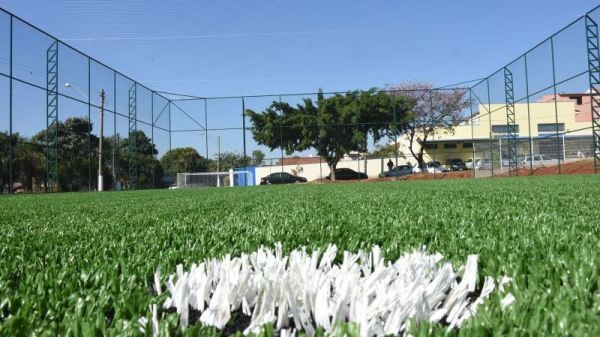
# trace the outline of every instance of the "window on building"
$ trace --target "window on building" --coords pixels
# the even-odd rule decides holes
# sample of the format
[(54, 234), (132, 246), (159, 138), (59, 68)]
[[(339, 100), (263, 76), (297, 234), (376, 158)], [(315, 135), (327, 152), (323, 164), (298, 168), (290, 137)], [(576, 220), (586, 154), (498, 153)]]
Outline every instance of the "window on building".
[(430, 150), (437, 149), (437, 144), (435, 143), (427, 143), (423, 145), (426, 150)]
[[(511, 126), (507, 125), (492, 125), (492, 132), (498, 134), (505, 134), (509, 133), (509, 130)], [(515, 125), (514, 128), (514, 132), (512, 133), (519, 133), (519, 125)]]
[(578, 105), (582, 105), (582, 96), (575, 96), (573, 97), (569, 97), (569, 99), (575, 100), (576, 104)]
[(465, 142), (464, 144), (463, 142), (463, 148), (467, 148), (471, 149), (473, 147), (473, 143), (469, 142)]
[(457, 148), (457, 144), (455, 143), (444, 143), (443, 145), (444, 149), (453, 149)]
[(563, 123), (540, 123), (542, 124), (538, 124), (538, 131), (539, 133), (548, 132), (561, 132), (565, 130), (565, 124)]

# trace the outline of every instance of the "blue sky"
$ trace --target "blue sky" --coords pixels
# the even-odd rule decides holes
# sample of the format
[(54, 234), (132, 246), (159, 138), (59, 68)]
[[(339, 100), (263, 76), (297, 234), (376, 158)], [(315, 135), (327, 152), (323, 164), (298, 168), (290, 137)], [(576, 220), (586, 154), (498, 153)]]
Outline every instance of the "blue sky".
[(244, 95), (271, 93), (314, 92), (320, 87), (327, 91), (365, 88), (413, 79), (433, 81), (441, 85), (486, 76), (596, 5), (595, 1), (565, 0), (492, 1), (470, 0), (437, 1), (427, 0), (316, 1), (312, 0), (294, 1), (259, 0), (251, 1), (92, 1), (34, 0), (30, 1), (0, 1), (0, 6), (43, 29), (152, 88), (203, 96)]
[[(443, 1), (423, 0), (318, 1), (314, 0), (294, 1), (268, 0), (242, 1), (143, 1), (33, 0), (29, 1), (0, 1), (0, 6), (86, 53), (153, 89), (207, 97), (283, 93), (314, 92), (320, 88), (331, 91), (379, 87), (408, 80), (423, 80), (442, 85), (485, 77), (598, 4), (594, 1), (572, 0), (512, 0), (498, 1), (464, 0)], [(240, 101), (211, 103), (208, 127), (224, 128), (242, 126), (239, 117)], [(87, 92), (87, 80), (78, 77), (85, 69), (85, 63), (74, 61), (68, 65), (71, 69), (70, 81), (77, 83)], [(45, 64), (20, 67), (25, 74), (42, 82)], [(180, 104), (201, 123), (203, 107), (198, 101)], [(197, 140), (204, 142), (202, 133), (175, 135), (174, 146)], [(23, 64), (36, 42), (24, 36), (21, 42)], [(212, 134), (209, 141), (212, 152), (217, 134), (230, 139), (240, 132), (223, 130)], [(249, 107), (261, 110), (271, 99), (256, 99), (246, 102)], [(174, 122), (178, 128), (194, 128), (196, 123), (183, 119)], [(230, 140), (230, 149), (240, 150), (240, 142)], [(37, 116), (41, 128), (45, 122), (43, 110)], [(258, 147), (249, 140), (249, 150)], [(206, 144), (194, 143), (200, 150)], [(73, 107), (73, 115), (79, 114), (78, 108)], [(72, 89), (69, 94), (81, 99)], [(44, 47), (34, 53), (46, 53)], [(46, 100), (40, 96), (38, 104)], [(22, 118), (20, 123), (30, 125)]]

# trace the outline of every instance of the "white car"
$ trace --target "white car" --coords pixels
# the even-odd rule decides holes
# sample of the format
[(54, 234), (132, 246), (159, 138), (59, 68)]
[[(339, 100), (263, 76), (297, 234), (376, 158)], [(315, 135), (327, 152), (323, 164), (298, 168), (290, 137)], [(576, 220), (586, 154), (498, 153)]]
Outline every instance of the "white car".
[(536, 166), (551, 166), (559, 164), (557, 160), (549, 156), (545, 155), (531, 155), (533, 156), (526, 155), (519, 163), (520, 166), (529, 167), (530, 165), (535, 167)]
[(416, 173), (436, 173), (449, 172), (452, 170), (451, 169), (441, 164), (440, 162), (436, 161), (429, 161), (431, 162), (426, 163), (423, 168), (419, 167), (418, 167), (416, 163), (414, 167), (413, 165), (413, 172)]
[[(469, 170), (474, 170), (472, 169), (479, 170), (491, 170), (492, 166), (492, 163), (490, 159), (484, 158), (475, 158), (475, 160), (471, 159), (468, 159), (465, 163), (466, 168)], [(475, 163), (474, 165), (472, 164)]]

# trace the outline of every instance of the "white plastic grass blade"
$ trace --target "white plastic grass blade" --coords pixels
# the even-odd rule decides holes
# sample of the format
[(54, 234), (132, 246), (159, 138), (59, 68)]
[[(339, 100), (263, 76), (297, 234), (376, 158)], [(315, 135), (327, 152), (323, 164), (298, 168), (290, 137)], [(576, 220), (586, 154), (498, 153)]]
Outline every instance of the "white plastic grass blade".
[(499, 281), (498, 284), (499, 291), (500, 293), (504, 293), (505, 289), (505, 286), (511, 282), (512, 282), (512, 278), (506, 276), (502, 276)]
[(500, 303), (502, 308), (505, 309), (513, 305), (516, 299), (511, 293), (508, 293), (501, 301)]
[(157, 269), (155, 273), (154, 274), (154, 289), (158, 296), (162, 294), (162, 291), (160, 283), (160, 269)]
[(463, 277), (463, 282), (465, 280), (468, 291), (471, 292), (475, 291), (477, 277), (478, 257), (477, 255), (469, 255), (466, 263), (465, 270)]
[[(304, 248), (294, 250), (284, 257), (282, 246), (278, 243), (273, 250), (261, 246), (256, 252), (236, 257), (228, 256), (192, 265), (189, 272), (185, 272), (182, 265), (178, 265), (175, 273), (167, 278), (166, 289), (169, 295), (162, 308), (176, 308), (182, 327), (189, 324), (189, 308), (199, 311), (202, 324), (223, 329), (236, 312), (250, 317), (250, 324), (243, 330), (244, 334), (259, 333), (264, 325), (273, 325), (280, 335), (294, 337), (299, 330), (311, 337), (319, 326), (328, 335), (336, 334), (338, 322), (348, 322), (356, 325), (361, 337), (392, 335), (405, 335), (411, 320), (436, 322), (448, 324), (448, 330), (459, 328), (464, 321), (475, 315), (478, 308), (496, 288), (493, 278), (485, 277), (479, 297), (472, 299), (477, 288), (478, 258), (475, 254), (468, 257), (465, 265), (456, 270), (438, 254), (428, 255), (424, 248), (402, 255), (394, 262), (386, 262), (379, 247), (375, 246), (369, 251), (361, 251), (357, 254), (344, 251), (341, 264), (334, 264), (338, 251), (336, 245), (329, 245), (322, 254), (318, 249), (309, 254)], [(158, 320), (155, 307), (151, 307), (153, 331), (158, 331)], [(157, 294), (162, 290), (158, 269), (153, 283)], [(514, 297), (510, 294), (502, 300), (503, 307), (514, 303)], [(140, 328), (146, 328), (147, 322), (140, 319)], [(499, 287), (507, 282), (503, 278), (499, 283)]]
[(140, 317), (137, 322), (138, 322), (139, 327), (139, 331), (143, 334), (145, 334), (146, 330), (146, 328), (148, 320), (146, 317)]
[(156, 304), (152, 304), (150, 307), (150, 308), (152, 315), (152, 335), (153, 337), (157, 337), (159, 333), (159, 328), (158, 313)]

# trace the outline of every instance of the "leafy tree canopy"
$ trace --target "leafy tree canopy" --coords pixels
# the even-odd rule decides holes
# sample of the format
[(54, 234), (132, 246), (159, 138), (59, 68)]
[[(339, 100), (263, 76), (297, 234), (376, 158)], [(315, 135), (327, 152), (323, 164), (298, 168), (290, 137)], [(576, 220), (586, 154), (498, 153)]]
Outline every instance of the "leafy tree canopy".
[(453, 133), (455, 126), (465, 119), (464, 110), (469, 107), (469, 102), (466, 98), (466, 89), (449, 89), (445, 90), (435, 89), (431, 83), (421, 82), (407, 82), (397, 85), (390, 85), (387, 89), (397, 94), (408, 96), (414, 102), (414, 106), (412, 110), (412, 118), (404, 130), (404, 135), (409, 143), (409, 149), (411, 153), (417, 160), (420, 167), (423, 167), (423, 163), (424, 145), (431, 136), (443, 133)]
[(244, 167), (251, 166), (252, 162), (252, 158), (236, 152), (222, 152), (217, 160), (212, 160), (209, 165), (209, 171), (216, 171), (223, 172), (227, 171), (231, 169)]
[(167, 151), (160, 161), (163, 168), (167, 173), (172, 174), (188, 172), (206, 172), (208, 169), (209, 161), (201, 156), (197, 151), (197, 150), (191, 147), (185, 147), (183, 148), (177, 148)]
[(262, 112), (258, 113), (249, 109), (245, 111), (253, 125), (252, 134), (257, 143), (267, 146), (272, 150), (281, 148), (290, 154), (296, 151), (302, 151), (312, 148), (316, 150), (317, 154), (325, 158), (332, 174), (332, 179), (335, 179), (334, 171), (339, 161), (343, 155), (352, 151), (367, 152), (367, 137), (370, 135), (376, 143), (385, 136), (389, 136), (397, 129), (404, 129), (414, 102), (405, 96), (401, 95), (390, 95), (374, 88), (367, 91), (353, 91), (342, 94), (336, 94), (326, 98), (320, 90), (317, 100), (304, 99), (302, 103), (293, 106), (284, 102), (274, 102)]

